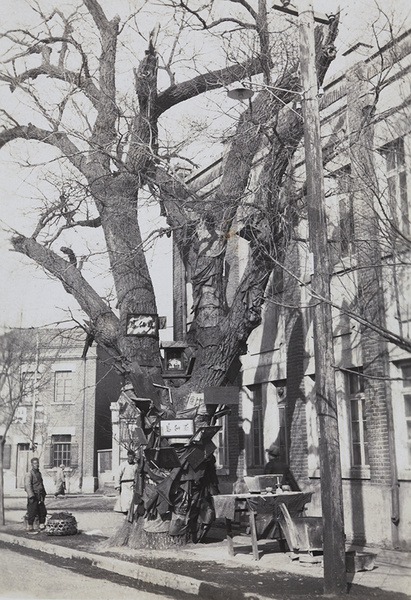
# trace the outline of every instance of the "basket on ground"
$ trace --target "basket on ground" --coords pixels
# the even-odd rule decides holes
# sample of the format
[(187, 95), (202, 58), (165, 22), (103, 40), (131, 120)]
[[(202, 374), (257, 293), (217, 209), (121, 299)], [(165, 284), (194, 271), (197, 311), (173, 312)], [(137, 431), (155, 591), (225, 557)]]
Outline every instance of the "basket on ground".
[(47, 522), (46, 529), (47, 535), (59, 535), (57, 536), (73, 535), (78, 532), (77, 527), (77, 522), (74, 516), (70, 513), (58, 513), (50, 516)]

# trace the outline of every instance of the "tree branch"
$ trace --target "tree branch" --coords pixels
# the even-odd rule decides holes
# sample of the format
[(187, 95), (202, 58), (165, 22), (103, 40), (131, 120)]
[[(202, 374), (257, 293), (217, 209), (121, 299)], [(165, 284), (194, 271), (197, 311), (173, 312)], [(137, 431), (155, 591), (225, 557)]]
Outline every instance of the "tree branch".
[(321, 302), (329, 304), (333, 308), (355, 321), (361, 325), (370, 329), (383, 337), (387, 341), (404, 350), (411, 353), (411, 339), (407, 338), (396, 333), (377, 323), (373, 322), (357, 313), (329, 299), (327, 299), (313, 290), (310, 283), (305, 282), (289, 269), (279, 262), (272, 256), (269, 258), (275, 263), (286, 273), (292, 278), (303, 288), (309, 293), (311, 297)]
[(144, 57), (135, 73), (135, 81), (140, 110), (134, 119), (126, 165), (132, 173), (142, 173), (147, 165), (158, 150), (158, 138), (157, 118), (155, 114), (157, 95), (157, 82), (158, 62), (153, 40), (153, 31), (150, 35), (149, 45)]
[[(84, 227), (97, 228), (101, 226), (101, 217), (97, 217), (94, 219), (75, 221), (73, 221), (64, 225), (60, 227), (57, 231), (52, 237), (52, 238), (47, 240), (47, 245), (49, 246), (58, 239), (62, 232), (68, 229), (79, 227)], [(31, 237), (36, 238), (41, 229), (39, 226)]]
[(32, 238), (28, 238), (22, 235), (12, 237), (12, 242), (14, 250), (29, 257), (60, 281), (68, 293), (72, 294), (82, 309), (89, 317), (93, 324), (93, 329), (96, 333), (96, 339), (108, 347), (115, 348), (118, 352), (119, 320), (100, 296), (90, 285), (75, 266), (57, 255), (54, 251), (45, 247)]
[(340, 14), (338, 13), (328, 26), (325, 39), (324, 38), (324, 27), (318, 25), (315, 29), (316, 53), (316, 62), (317, 74), (319, 85), (323, 82), (326, 73), (332, 61), (335, 59), (337, 51), (334, 43), (338, 33), (338, 30)]
[[(34, 45), (30, 46), (27, 51), (4, 61), (5, 63), (9, 62), (13, 62), (18, 58), (32, 54), (43, 54), (44, 46), (45, 45), (57, 43), (61, 43), (65, 45), (70, 44), (76, 48), (82, 57), (82, 68), (84, 71), (86, 77), (89, 79), (90, 75), (87, 56), (83, 50), (81, 44), (66, 35), (60, 36), (50, 36), (40, 39), (28, 31), (23, 31), (24, 34), (30, 37), (35, 41)], [(66, 24), (66, 31), (69, 26), (71, 32), (71, 26)], [(59, 67), (63, 67), (63, 63), (59, 63)], [(13, 40), (16, 44), (20, 42), (17, 40)]]
[(92, 81), (91, 78), (83, 77), (80, 73), (76, 73), (50, 64), (45, 63), (41, 65), (28, 70), (15, 77), (8, 74), (0, 74), (0, 80), (4, 81), (10, 84), (10, 89), (13, 93), (18, 85), (29, 79), (33, 80), (42, 75), (69, 83), (77, 87), (83, 91), (86, 96), (92, 103), (94, 107), (98, 110), (103, 100), (101, 93)]
[(257, 20), (257, 13), (246, 0), (230, 0), (231, 2), (241, 4), (249, 13), (253, 18), (255, 20)]
[(107, 29), (109, 26), (109, 22), (102, 8), (97, 0), (83, 0), (84, 4), (92, 17), (99, 30), (102, 35), (106, 33)]
[[(250, 24), (244, 23), (238, 19), (227, 17), (219, 19), (210, 23), (209, 23), (200, 15), (199, 10), (191, 9), (188, 5), (188, 3), (183, 0), (178, 0), (180, 1), (174, 5), (179, 6), (188, 13), (194, 16), (199, 22), (204, 30), (208, 30), (219, 24), (223, 22), (233, 22), (238, 24), (245, 28), (256, 28), (255, 24)], [(257, 12), (250, 6), (246, 0), (231, 0), (232, 2), (236, 2), (242, 5), (252, 17), (255, 21), (257, 17)], [(175, 4), (172, 1), (171, 5)]]
[(120, 19), (117, 15), (112, 21), (109, 21), (97, 0), (82, 0), (96, 24), (100, 32), (101, 40), (101, 53), (99, 59), (99, 82), (100, 86), (101, 100), (98, 111), (92, 134), (91, 143), (96, 149), (101, 148), (103, 152), (96, 152), (95, 159), (106, 171), (109, 169), (110, 159), (107, 154), (116, 137), (116, 133), (115, 126), (118, 115), (118, 109), (116, 103), (116, 87), (115, 74), (116, 70), (115, 63), (116, 57), (117, 39)]
[(262, 72), (262, 65), (259, 58), (254, 58), (242, 64), (237, 64), (221, 69), (199, 75), (190, 80), (184, 82), (170, 87), (158, 95), (156, 116), (158, 117), (167, 110), (181, 102), (201, 94), (207, 91), (217, 89), (245, 78), (249, 78)]
[(233, 23), (245, 29), (251, 29), (256, 30), (257, 28), (255, 24), (253, 23), (247, 23), (233, 17), (224, 17), (226, 18), (221, 18), (207, 25), (207, 29), (211, 29), (223, 23)]
[(10, 129), (6, 129), (0, 132), (0, 149), (9, 142), (18, 139), (32, 140), (42, 142), (58, 148), (67, 159), (87, 178), (90, 174), (85, 156), (69, 138), (65, 133), (61, 132), (44, 130), (29, 123), (29, 125), (25, 126), (20, 125)]
[(182, 8), (189, 13), (196, 17), (201, 24), (203, 28), (203, 29), (207, 29), (207, 24), (206, 22), (197, 11), (190, 8), (188, 6), (183, 0), (180, 0), (179, 3), (181, 7)]

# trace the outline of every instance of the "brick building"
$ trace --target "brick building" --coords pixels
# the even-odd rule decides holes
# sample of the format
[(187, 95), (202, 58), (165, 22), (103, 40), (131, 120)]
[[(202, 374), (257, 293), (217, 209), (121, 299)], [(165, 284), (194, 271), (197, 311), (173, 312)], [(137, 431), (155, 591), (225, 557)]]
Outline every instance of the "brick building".
[[(54, 488), (54, 474), (58, 465), (64, 463), (68, 492), (94, 492), (98, 486), (98, 469), (97, 456), (99, 451), (107, 451), (111, 459), (111, 420), (110, 403), (119, 396), (119, 379), (112, 369), (108, 356), (99, 348), (91, 346), (85, 355), (86, 336), (83, 332), (59, 329), (31, 329), (19, 331), (19, 335), (26, 338), (28, 350), (20, 364), (16, 365), (20, 372), (21, 399), (6, 439), (4, 462), (4, 481), (6, 494), (24, 487), (24, 477), (33, 456), (39, 457), (46, 489), (50, 495)], [(111, 472), (111, 463), (104, 466)]]
[[(344, 503), (345, 529), (348, 541), (411, 549), (411, 509), (407, 499), (411, 492), (411, 383), (410, 324), (411, 320), (410, 267), (411, 130), (409, 113), (411, 53), (411, 33), (407, 32), (378, 51), (364, 58), (364, 51), (369, 47), (359, 43), (346, 51), (346, 68), (327, 83), (321, 105), (322, 137), (327, 148), (325, 168), (327, 227), (332, 266), (331, 280), (335, 365)], [(249, 336), (246, 353), (240, 357), (242, 367), (233, 382), (241, 386), (239, 406), (234, 408), (220, 435), (218, 459), (221, 489), (228, 488), (245, 474), (260, 474), (267, 459), (265, 451), (273, 441), (280, 446), (283, 457), (289, 461), (301, 487), (315, 491), (309, 510), (311, 514), (321, 514), (320, 481), (315, 396), (314, 340), (312, 327), (310, 286), (312, 259), (309, 249), (304, 197), (304, 156), (302, 148), (295, 157), (293, 168), (294, 194), (299, 195), (301, 203), (300, 219), (287, 250), (286, 271), (273, 271), (266, 295), (262, 322)], [(191, 297), (190, 274), (185, 273), (176, 249), (174, 259), (174, 323), (176, 340), (184, 341), (190, 323)], [(228, 241), (228, 303), (247, 261), (248, 243), (238, 235)], [(186, 179), (198, 195), (209, 195), (218, 183), (221, 172), (221, 161), (217, 161)], [(257, 179), (260, 162), (256, 159), (248, 193)]]

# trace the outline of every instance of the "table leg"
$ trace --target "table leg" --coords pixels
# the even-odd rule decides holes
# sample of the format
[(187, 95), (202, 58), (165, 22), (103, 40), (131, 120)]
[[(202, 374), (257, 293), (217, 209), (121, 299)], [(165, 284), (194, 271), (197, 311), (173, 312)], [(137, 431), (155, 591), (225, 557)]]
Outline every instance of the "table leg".
[(256, 520), (256, 514), (257, 513), (250, 509), (249, 513), (250, 527), (253, 556), (254, 560), (259, 560), (259, 556), (257, 539)]
[(229, 556), (234, 557), (233, 535), (232, 528), (232, 523), (231, 519), (225, 518), (226, 523), (227, 543)]
[(280, 551), (284, 553), (287, 551), (286, 544), (286, 540), (284, 537), (281, 526), (279, 526), (279, 537), (278, 539)]

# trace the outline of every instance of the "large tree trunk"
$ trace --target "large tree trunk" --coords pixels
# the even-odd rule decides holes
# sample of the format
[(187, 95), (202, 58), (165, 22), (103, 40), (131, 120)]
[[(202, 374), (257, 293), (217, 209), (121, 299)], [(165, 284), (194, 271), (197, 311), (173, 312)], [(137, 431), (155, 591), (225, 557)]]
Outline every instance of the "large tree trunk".
[(119, 335), (122, 351), (125, 357), (132, 362), (136, 361), (147, 369), (150, 376), (157, 380), (160, 370), (158, 339), (151, 337), (134, 338), (126, 336), (127, 317), (131, 314), (157, 314), (156, 299), (142, 243), (137, 211), (138, 181), (136, 177), (122, 173), (117, 175), (112, 175), (98, 179), (91, 188), (99, 209), (103, 231), (105, 236), (112, 275), (114, 280), (117, 298), (117, 308), (119, 312)]

